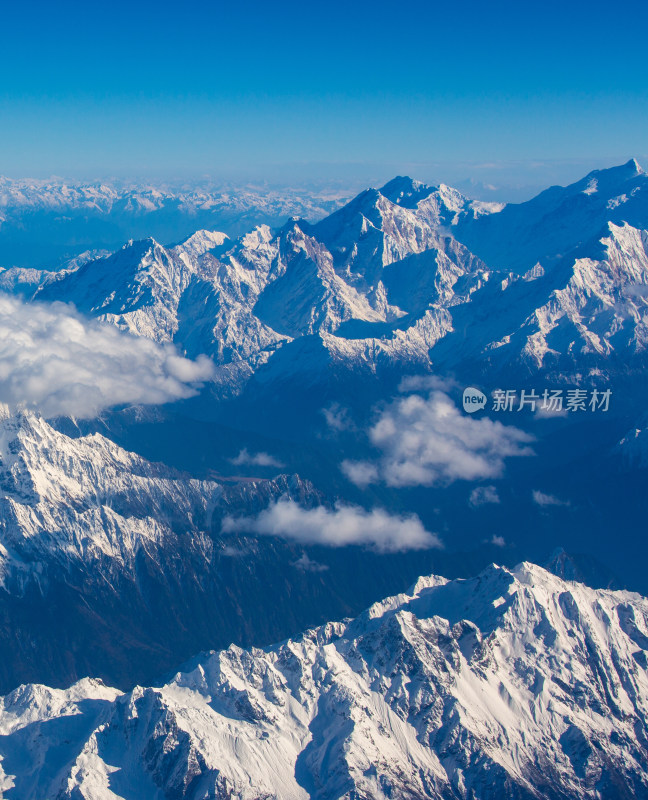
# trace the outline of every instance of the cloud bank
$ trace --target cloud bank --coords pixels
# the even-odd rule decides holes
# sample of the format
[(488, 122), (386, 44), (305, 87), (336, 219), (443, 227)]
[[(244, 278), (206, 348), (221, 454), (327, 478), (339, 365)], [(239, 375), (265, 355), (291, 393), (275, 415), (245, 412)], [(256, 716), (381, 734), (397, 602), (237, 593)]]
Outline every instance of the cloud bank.
[(362, 488), (379, 481), (379, 471), (377, 465), (371, 462), (365, 461), (360, 461), (344, 460), (340, 465), (341, 470), (351, 482)]
[(126, 334), (111, 326), (88, 320), (64, 304), (25, 304), (10, 295), (0, 295), (0, 401), (12, 409), (23, 408), (37, 411), (47, 418), (62, 415), (90, 419), (110, 407), (125, 404), (159, 404), (189, 397), (196, 393), (196, 385), (212, 377), (214, 366), (205, 356), (193, 361), (181, 357), (171, 345), (160, 345), (150, 340)]
[(498, 477), (503, 473), (505, 457), (529, 455), (533, 452), (527, 445), (534, 439), (523, 431), (485, 417), (478, 419), (462, 414), (447, 394), (436, 388), (427, 398), (417, 394), (398, 399), (382, 412), (377, 422), (369, 432), (370, 441), (383, 455), (376, 461), (346, 461), (340, 466), (349, 479), (360, 486), (381, 481), (393, 487), (444, 485), (458, 479), (473, 480)]
[(392, 552), (438, 548), (442, 546), (437, 536), (425, 530), (417, 515), (392, 515), (381, 509), (369, 511), (357, 506), (337, 504), (333, 510), (321, 506), (311, 509), (303, 508), (291, 499), (282, 498), (254, 517), (233, 518), (228, 516), (223, 520), (222, 529), (224, 533), (246, 532), (289, 539), (304, 544), (316, 544), (334, 547), (353, 545), (368, 545), (381, 552)]

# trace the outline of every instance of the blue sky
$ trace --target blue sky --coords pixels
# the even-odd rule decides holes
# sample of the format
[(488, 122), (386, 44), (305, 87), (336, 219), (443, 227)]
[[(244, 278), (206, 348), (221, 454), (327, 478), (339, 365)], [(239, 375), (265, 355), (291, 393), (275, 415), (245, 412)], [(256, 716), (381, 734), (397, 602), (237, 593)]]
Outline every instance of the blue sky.
[(648, 61), (642, 41), (648, 20), (648, 4), (641, 2), (443, 2), (338, 2), (226, 3), (64, 2), (29, 2), (4, 9), (0, 47), (0, 174), (73, 177), (142, 176), (174, 178), (210, 174), (217, 177), (362, 179), (405, 171), (423, 177), (491, 179), (500, 175), (522, 182), (543, 168), (565, 179), (577, 178), (594, 165), (604, 166), (648, 154)]

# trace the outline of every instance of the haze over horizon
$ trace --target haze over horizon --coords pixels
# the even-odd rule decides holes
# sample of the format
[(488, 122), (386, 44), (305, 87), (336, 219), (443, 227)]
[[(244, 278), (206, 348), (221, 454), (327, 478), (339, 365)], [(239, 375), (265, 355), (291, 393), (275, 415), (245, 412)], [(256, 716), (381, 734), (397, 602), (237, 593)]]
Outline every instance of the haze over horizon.
[(53, 7), (38, 0), (30, 6), (5, 10), (6, 38), (0, 58), (5, 79), (0, 91), (0, 174), (13, 178), (61, 175), (67, 179), (134, 178), (153, 180), (192, 180), (207, 175), (219, 180), (284, 182), (329, 180), (349, 184), (375, 184), (403, 173), (427, 182), (488, 184), (515, 200), (551, 183), (569, 183), (593, 169), (620, 164), (633, 157), (646, 164), (646, 60), (628, 39), (628, 25), (639, 31), (648, 20), (646, 5), (627, 1), (613, 15), (603, 3), (469, 3), (459, 6), (415, 1), (407, 15), (395, 15), (385, 3), (303, 5), (288, 1), (279, 9), (249, 2), (231, 6), (192, 0), (180, 10), (147, 2), (86, 5), (70, 0)]
[(173, 191), (245, 191), (249, 189), (264, 191), (293, 191), (325, 197), (349, 198), (369, 187), (379, 188), (397, 176), (404, 175), (430, 185), (447, 184), (459, 190), (467, 197), (480, 200), (514, 203), (525, 202), (551, 186), (575, 183), (591, 172), (619, 166), (633, 159), (646, 171), (648, 160), (632, 157), (622, 160), (610, 158), (595, 160), (584, 159), (506, 163), (395, 164), (312, 164), (260, 165), (256, 173), (217, 172), (193, 175), (181, 174), (125, 175), (121, 176), (100, 174), (84, 176), (56, 175), (0, 175), (0, 179), (20, 184), (24, 182), (87, 185), (107, 184), (117, 187), (140, 186)]

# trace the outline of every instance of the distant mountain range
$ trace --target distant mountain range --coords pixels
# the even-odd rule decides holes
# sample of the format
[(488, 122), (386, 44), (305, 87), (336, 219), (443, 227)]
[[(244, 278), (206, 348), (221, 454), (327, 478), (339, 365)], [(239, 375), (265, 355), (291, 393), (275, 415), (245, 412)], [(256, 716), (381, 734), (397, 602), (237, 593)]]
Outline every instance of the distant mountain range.
[(157, 186), (142, 184), (68, 182), (54, 178), (49, 180), (11, 179), (0, 177), (0, 266), (52, 267), (86, 250), (115, 250), (126, 240), (154, 236), (164, 242), (179, 241), (200, 228), (225, 230), (230, 236), (239, 236), (259, 224), (281, 225), (291, 214), (318, 219), (341, 205), (350, 195), (335, 189), (319, 188), (278, 188), (265, 186), (217, 185), (206, 183), (187, 186)]

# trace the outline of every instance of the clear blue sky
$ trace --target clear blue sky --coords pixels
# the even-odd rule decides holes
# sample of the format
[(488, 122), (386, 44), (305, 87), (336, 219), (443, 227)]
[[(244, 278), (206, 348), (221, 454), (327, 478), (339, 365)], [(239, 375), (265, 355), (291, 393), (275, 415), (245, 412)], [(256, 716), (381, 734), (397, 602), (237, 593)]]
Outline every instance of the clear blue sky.
[(461, 170), (478, 178), (486, 163), (524, 171), (538, 161), (552, 162), (579, 177), (582, 163), (605, 165), (648, 154), (648, 62), (645, 39), (648, 22), (647, 2), (470, 1), (369, 3), (362, 0), (319, 2), (133, 2), (27, 2), (4, 4), (0, 34), (0, 174), (68, 177), (235, 175), (266, 177), (281, 173), (337, 177), (370, 171), (426, 173)]

